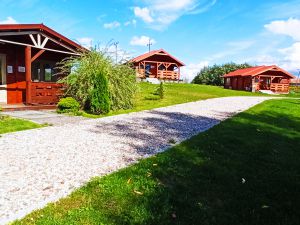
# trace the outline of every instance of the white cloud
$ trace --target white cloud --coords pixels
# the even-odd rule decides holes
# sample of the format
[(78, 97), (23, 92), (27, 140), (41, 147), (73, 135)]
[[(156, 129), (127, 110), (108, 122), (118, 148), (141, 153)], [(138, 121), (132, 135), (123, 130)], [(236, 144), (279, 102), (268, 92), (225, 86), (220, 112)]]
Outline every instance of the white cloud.
[(135, 27), (137, 23), (137, 22), (134, 18), (133, 20), (125, 22), (124, 25), (125, 26), (133, 25)]
[(17, 24), (18, 23), (15, 19), (11, 17), (8, 17), (4, 20), (0, 21), (0, 24)]
[(77, 41), (84, 47), (88, 49), (90, 49), (93, 45), (93, 38), (87, 37), (83, 37), (81, 38), (77, 38)]
[(102, 26), (106, 29), (114, 29), (119, 27), (122, 25), (117, 21), (115, 21), (110, 23), (106, 23)]
[(196, 64), (193, 64), (193, 63), (186, 66), (182, 67), (181, 71), (181, 75), (182, 79), (187, 79), (190, 83), (200, 70), (209, 65), (209, 61), (203, 61)]
[(149, 44), (149, 39), (151, 43), (154, 44), (157, 42), (155, 40), (150, 38), (151, 37), (143, 36), (139, 36), (141, 37), (135, 36), (131, 39), (130, 44), (130, 45), (137, 46), (147, 46), (148, 42)]
[(154, 20), (150, 14), (150, 12), (149, 8), (145, 7), (146, 8), (134, 7), (134, 13), (136, 17), (141, 18), (144, 22), (148, 23), (152, 23)]
[(287, 20), (281, 20), (273, 21), (270, 23), (265, 25), (264, 27), (271, 32), (275, 34), (279, 34), (289, 36), (293, 38), (294, 40), (299, 41), (300, 41), (300, 19), (290, 18)]
[(141, 3), (144, 7), (137, 6), (133, 8), (134, 13), (136, 17), (140, 18), (152, 28), (160, 30), (166, 28), (170, 24), (175, 21), (182, 16), (188, 14), (197, 14), (202, 13), (210, 9), (214, 5), (216, 4), (217, 0), (170, 0), (166, 1), (156, 0), (142, 0)]
[(300, 42), (295, 42), (293, 45), (287, 48), (279, 49), (279, 52), (283, 55), (283, 59), (281, 65), (284, 68), (290, 71), (294, 71), (294, 72), (300, 69)]

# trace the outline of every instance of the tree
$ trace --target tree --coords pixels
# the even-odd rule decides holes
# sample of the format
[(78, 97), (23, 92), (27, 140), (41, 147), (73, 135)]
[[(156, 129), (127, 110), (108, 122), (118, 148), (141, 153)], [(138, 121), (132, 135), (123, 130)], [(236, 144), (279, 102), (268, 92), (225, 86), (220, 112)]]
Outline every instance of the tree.
[(134, 96), (136, 92), (137, 88), (135, 77), (135, 71), (128, 65), (122, 65), (114, 64), (109, 56), (104, 52), (94, 49), (88, 52), (84, 52), (78, 57), (72, 57), (67, 59), (62, 62), (59, 68), (62, 73), (69, 75), (58, 81), (66, 85), (65, 95), (75, 98), (81, 105), (81, 107), (95, 114), (108, 113), (111, 109), (115, 110), (120, 109), (127, 109), (133, 107)]
[(238, 69), (248, 68), (252, 66), (251, 65), (247, 63), (242, 64), (230, 63), (225, 63), (227, 64), (219, 65), (207, 66), (200, 70), (200, 71), (194, 79), (193, 79), (192, 83), (197, 84), (204, 84), (209, 85), (222, 86), (225, 80), (221, 77), (226, 74), (234, 71)]

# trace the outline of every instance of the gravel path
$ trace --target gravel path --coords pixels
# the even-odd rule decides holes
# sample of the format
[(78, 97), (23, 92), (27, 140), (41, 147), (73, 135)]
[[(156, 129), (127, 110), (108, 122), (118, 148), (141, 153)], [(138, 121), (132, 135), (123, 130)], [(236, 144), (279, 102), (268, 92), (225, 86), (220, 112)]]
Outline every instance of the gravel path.
[(170, 147), (170, 139), (180, 142), (208, 129), (222, 121), (263, 101), (271, 98), (259, 97), (226, 97), (177, 105), (158, 109), (109, 117), (98, 119), (81, 121), (74, 124), (69, 124), (19, 132), (3, 135), (0, 139), (0, 224), (22, 217), (33, 210), (43, 206), (49, 202), (54, 201), (66, 195), (95, 176), (100, 176), (130, 165), (139, 159), (153, 155)]
[(45, 123), (50, 124), (56, 126), (61, 126), (67, 124), (73, 124), (79, 122), (83, 120), (87, 120), (88, 119), (80, 116), (69, 116), (65, 114), (57, 114), (55, 111), (51, 110), (38, 110), (40, 111), (32, 110), (25, 110), (23, 111), (15, 111), (1, 112), (1, 114), (8, 115), (17, 118), (24, 119), (32, 121), (36, 123), (43, 124)]

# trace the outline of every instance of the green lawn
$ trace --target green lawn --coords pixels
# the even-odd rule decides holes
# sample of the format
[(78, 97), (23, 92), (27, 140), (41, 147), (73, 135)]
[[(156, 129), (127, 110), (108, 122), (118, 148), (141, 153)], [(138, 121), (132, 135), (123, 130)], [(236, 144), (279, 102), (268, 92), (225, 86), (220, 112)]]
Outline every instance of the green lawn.
[(10, 118), (12, 117), (0, 115), (0, 134), (12, 132), (24, 130), (28, 129), (39, 128), (43, 126), (33, 122), (20, 119)]
[(225, 89), (222, 87), (204, 85), (190, 84), (170, 84), (166, 83), (164, 86), (165, 90), (165, 96), (163, 100), (159, 99), (159, 96), (152, 94), (155, 92), (159, 85), (157, 85), (146, 83), (139, 83), (139, 90), (136, 96), (134, 108), (129, 110), (120, 110), (108, 113), (110, 114), (97, 116), (86, 113), (83, 113), (83, 116), (90, 117), (98, 117), (114, 115), (152, 109), (172, 105), (206, 99), (213, 98), (231, 96), (265, 96), (264, 94), (247, 92), (245, 91), (240, 91)]
[(225, 225), (246, 224), (260, 225), (299, 224), (300, 218), (300, 116), (300, 100), (273, 100), (265, 102), (222, 123), (209, 130), (194, 137), (154, 157), (143, 160), (137, 164), (104, 177), (94, 179), (85, 186), (76, 191), (68, 197), (46, 207), (29, 215), (21, 221), (17, 221), (13, 224), (37, 224), (41, 225), (84, 224), (182, 224)]

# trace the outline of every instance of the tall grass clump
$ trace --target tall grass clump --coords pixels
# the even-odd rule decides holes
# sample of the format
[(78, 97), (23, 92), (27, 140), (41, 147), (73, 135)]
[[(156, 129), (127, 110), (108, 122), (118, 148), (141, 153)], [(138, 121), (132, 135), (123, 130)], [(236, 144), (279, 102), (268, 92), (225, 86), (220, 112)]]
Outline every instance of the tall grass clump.
[(66, 85), (65, 96), (69, 96), (74, 98), (81, 104), (81, 108), (85, 109), (85, 110), (94, 114), (105, 114), (112, 110), (125, 109), (129, 109), (133, 107), (134, 96), (137, 88), (135, 77), (135, 72), (129, 65), (125, 65), (114, 64), (109, 56), (104, 52), (94, 49), (93, 50), (81, 53), (79, 57), (68, 58), (61, 63), (60, 68), (61, 73), (70, 74), (58, 81)]

